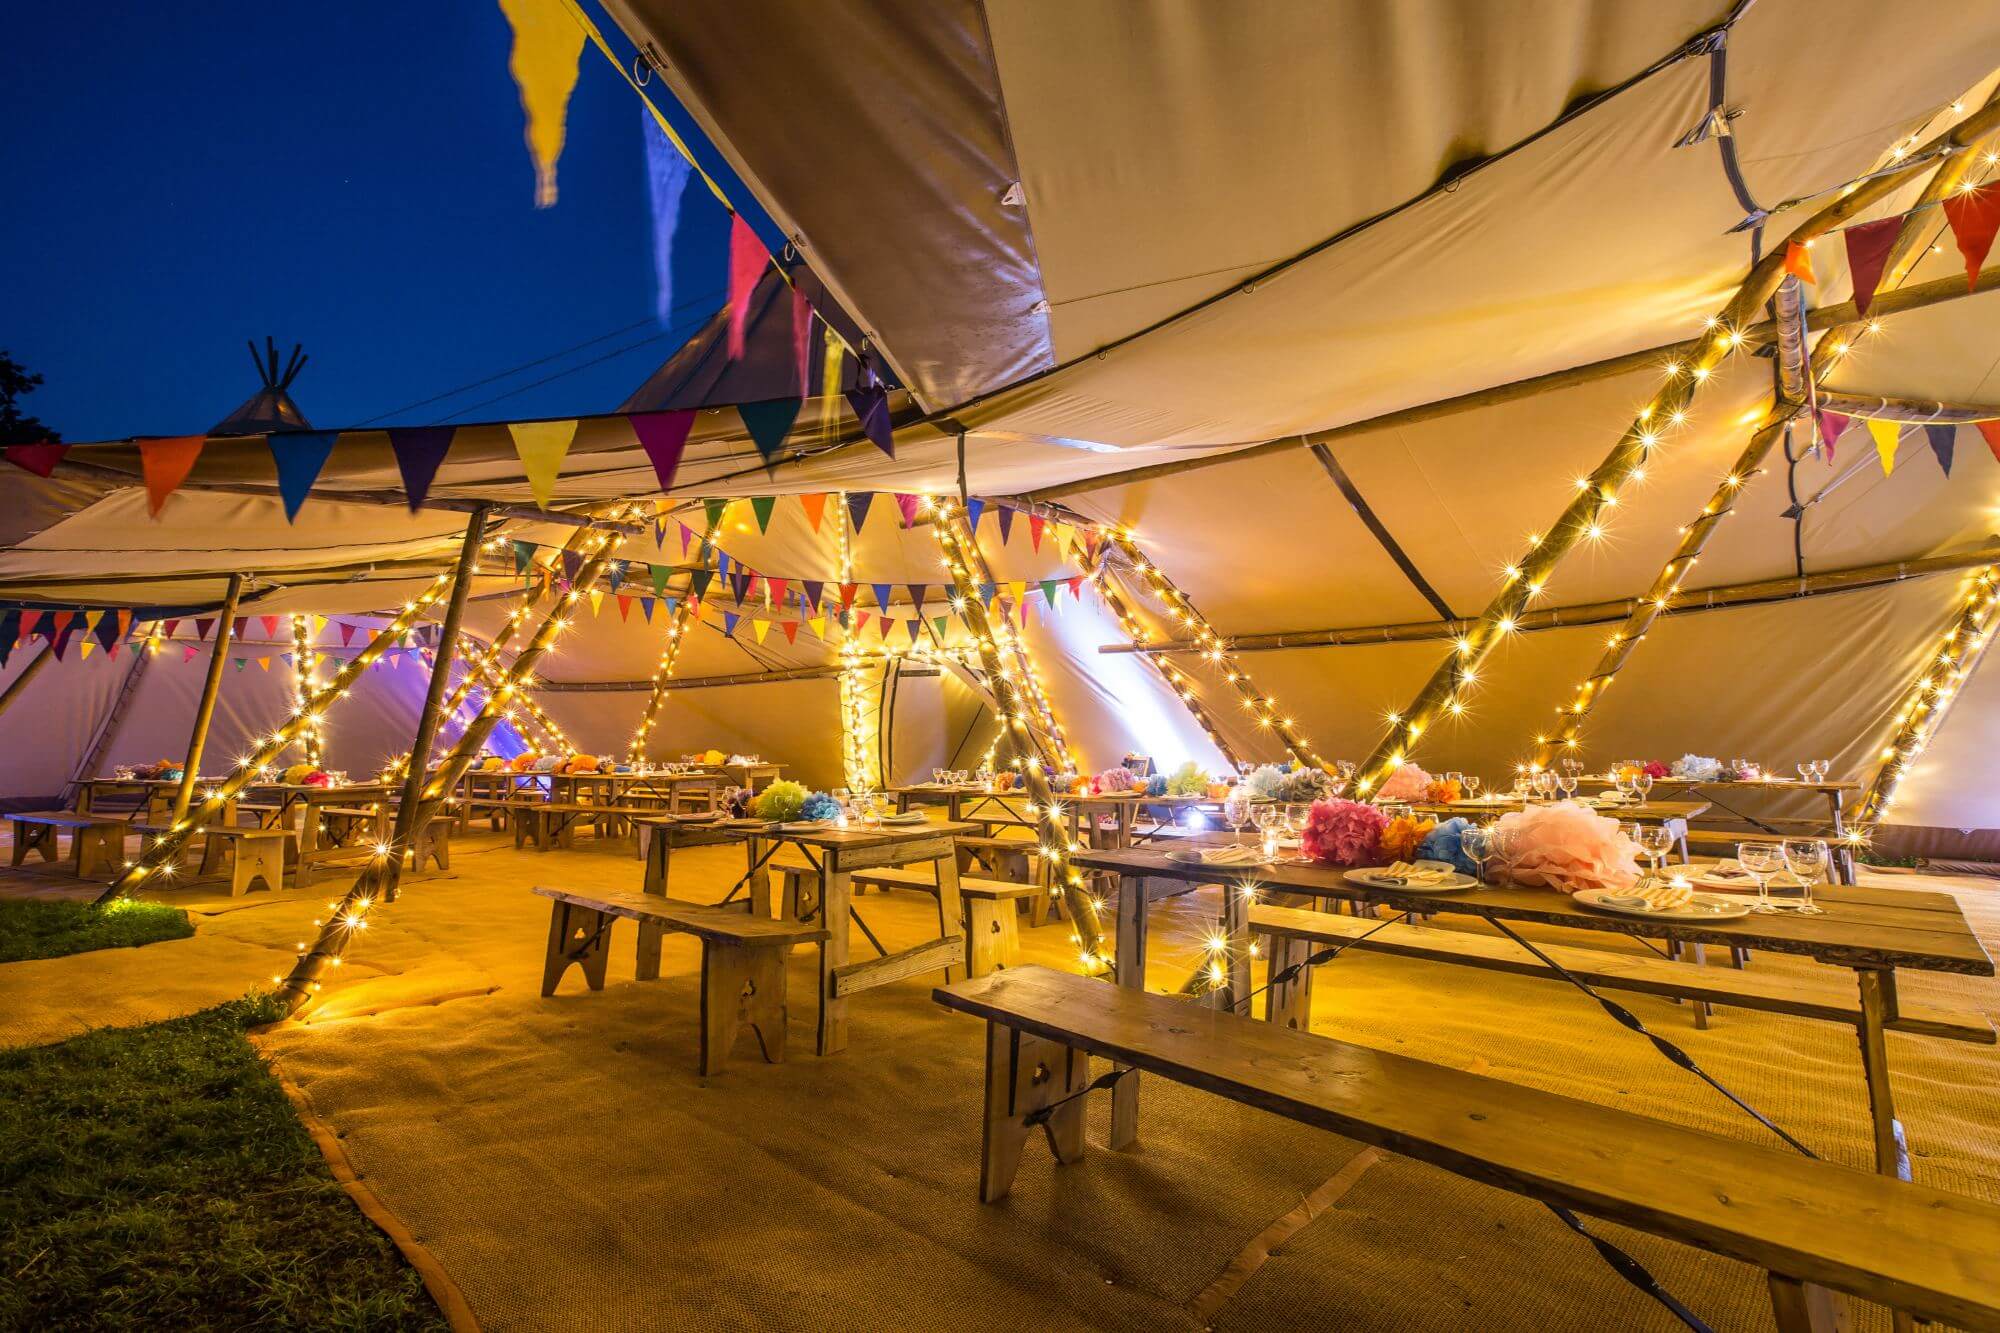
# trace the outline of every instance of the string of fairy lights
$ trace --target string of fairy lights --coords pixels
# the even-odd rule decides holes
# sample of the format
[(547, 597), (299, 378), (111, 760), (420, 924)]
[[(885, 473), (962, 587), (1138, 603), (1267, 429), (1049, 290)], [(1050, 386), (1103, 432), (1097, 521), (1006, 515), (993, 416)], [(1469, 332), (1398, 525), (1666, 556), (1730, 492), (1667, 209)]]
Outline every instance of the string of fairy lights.
[(301, 757), (306, 764), (319, 767), (323, 761), (326, 723), (324, 713), (311, 708), (312, 698), (323, 685), (317, 674), (319, 658), (313, 647), (315, 632), (312, 616), (295, 614), (290, 617), (293, 645), (294, 716), (303, 720), (300, 736)]
[[(848, 789), (859, 792), (873, 791), (882, 778), (867, 719), (869, 686), (856, 636), (843, 633), (840, 649), (840, 670), (837, 679), (843, 774)], [(843, 585), (854, 582), (855, 562), (846, 493), (840, 493), (829, 507), (834, 531), (838, 576)]]
[[(651, 679), (653, 686), (641, 717), (628, 742), (627, 755), (629, 761), (636, 764), (645, 761), (648, 741), (658, 714), (667, 696), (666, 684), (674, 675), (680, 650), (689, 627), (698, 613), (698, 603), (690, 594), (677, 604), (669, 618), (662, 650)], [(699, 549), (704, 566), (710, 560), (717, 526), (722, 516), (721, 511), (710, 515)]]
[(2000, 606), (2000, 566), (1989, 565), (1965, 577), (1957, 610), (1933, 652), (1929, 652), (1895, 719), (1896, 730), (1879, 754), (1880, 766), (1857, 807), (1854, 826), (1847, 835), (1850, 843), (1866, 843), (1869, 829), (1894, 807), (1897, 789), (1921, 757), (1993, 636), (1996, 606)]

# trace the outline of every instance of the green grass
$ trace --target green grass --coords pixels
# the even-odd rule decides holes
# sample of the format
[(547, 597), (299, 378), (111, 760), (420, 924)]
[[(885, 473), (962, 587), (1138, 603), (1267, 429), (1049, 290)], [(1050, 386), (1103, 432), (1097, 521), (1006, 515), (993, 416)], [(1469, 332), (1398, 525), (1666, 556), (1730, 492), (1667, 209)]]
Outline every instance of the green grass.
[(445, 1325), (416, 1274), (339, 1187), (272, 1075), (250, 1046), (243, 1029), (276, 1016), (264, 1001), (243, 1000), (173, 1021), (136, 1028), (104, 1030), (57, 1044), (0, 1052), (0, 1329), (206, 1328), (341, 1329), (440, 1329)]
[(93, 903), (63, 900), (0, 900), (0, 963), (57, 957), (100, 949), (135, 946), (192, 936), (195, 929), (184, 910), (160, 904), (123, 899), (100, 907)]

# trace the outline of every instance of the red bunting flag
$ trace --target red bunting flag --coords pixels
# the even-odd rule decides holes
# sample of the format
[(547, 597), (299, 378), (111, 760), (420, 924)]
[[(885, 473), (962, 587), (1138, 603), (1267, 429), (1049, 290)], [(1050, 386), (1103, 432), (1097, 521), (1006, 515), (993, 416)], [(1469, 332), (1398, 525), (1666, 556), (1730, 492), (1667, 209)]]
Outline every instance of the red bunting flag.
[(1972, 423), (1988, 444), (1997, 461), (2000, 461), (2000, 420), (1981, 420)]
[(1847, 415), (1822, 408), (1817, 417), (1821, 442), (1830, 460), (1833, 456), (1836, 443), (1848, 427), (1851, 418)]
[(205, 445), (205, 435), (139, 440), (144, 481), (149, 497), (149, 513), (156, 518), (168, 497), (183, 484)]
[(1816, 279), (1812, 271), (1809, 253), (1806, 246), (1796, 241), (1792, 241), (1787, 244), (1784, 261), (1784, 272), (1798, 278), (1803, 282), (1816, 285)]
[(727, 306), (728, 316), (727, 349), (730, 360), (740, 360), (745, 354), (747, 329), (751, 299), (770, 259), (754, 231), (740, 214), (732, 214), (730, 231)]
[(194, 622), (197, 640), (208, 640), (217, 622), (216, 618), (196, 618)]
[(1881, 279), (1887, 259), (1903, 224), (1903, 217), (1897, 216), (1845, 228), (1844, 235), (1856, 309), (1861, 315), (1867, 313)]
[(616, 596), (621, 621), (628, 621), (632, 598), (627, 595), (621, 593)]
[(0, 457), (13, 464), (44, 478), (49, 477), (70, 446), (44, 441), (34, 443), (10, 445), (0, 451)]
[(1032, 549), (1038, 552), (1047, 520), (1039, 514), (1031, 513), (1028, 515)]
[(341, 622), (337, 624), (340, 641), (343, 646), (349, 646), (356, 630), (355, 626), (349, 623)]
[(800, 623), (794, 620), (778, 622), (781, 629), (784, 633), (788, 644), (795, 644)]
[(279, 624), (279, 617), (274, 615), (259, 616), (259, 621), (264, 630), (267, 638), (275, 638)]
[(1969, 290), (1976, 286), (1978, 275), (2000, 227), (2000, 182), (1989, 182), (1976, 188), (1947, 196), (1942, 205), (1958, 247), (1966, 262)]

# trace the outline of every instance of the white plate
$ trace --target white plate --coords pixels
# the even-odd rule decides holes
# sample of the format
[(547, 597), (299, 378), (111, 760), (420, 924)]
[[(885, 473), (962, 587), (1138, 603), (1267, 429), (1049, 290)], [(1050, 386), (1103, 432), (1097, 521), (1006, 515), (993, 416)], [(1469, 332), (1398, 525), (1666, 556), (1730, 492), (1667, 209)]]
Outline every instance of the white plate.
[[(1419, 893), (1458, 893), (1481, 887), (1479, 880), (1455, 871), (1446, 879), (1434, 884), (1409, 884), (1399, 882), (1388, 876), (1386, 866), (1346, 871), (1345, 878), (1351, 882), (1373, 888)], [(1417, 862), (1427, 868), (1448, 868), (1441, 862)]]
[(1585, 889), (1573, 894), (1575, 900), (1587, 906), (1628, 916), (1676, 920), (1725, 920), (1747, 916), (1751, 909), (1747, 903), (1715, 894), (1697, 892), (1684, 906), (1664, 909), (1651, 908), (1634, 895), (1615, 890), (1601, 889)]
[(1166, 859), (1173, 863), (1217, 870), (1248, 869), (1258, 869), (1271, 864), (1261, 858), (1241, 861), (1211, 861), (1204, 858), (1200, 849), (1172, 849), (1165, 853)]
[(926, 816), (919, 812), (908, 812), (902, 814), (886, 815), (882, 817), (881, 822), (885, 825), (909, 826), (928, 822)]

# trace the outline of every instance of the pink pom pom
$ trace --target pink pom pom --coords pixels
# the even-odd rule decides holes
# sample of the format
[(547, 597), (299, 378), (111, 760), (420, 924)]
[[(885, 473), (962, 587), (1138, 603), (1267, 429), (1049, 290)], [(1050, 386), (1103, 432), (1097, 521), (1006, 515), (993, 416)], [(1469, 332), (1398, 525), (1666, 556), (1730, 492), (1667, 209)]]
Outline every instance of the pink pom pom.
[(1585, 888), (1626, 888), (1637, 882), (1639, 848), (1619, 831), (1618, 823), (1568, 800), (1503, 816), (1497, 826), (1499, 849), (1496, 860), (1505, 877), (1521, 885), (1543, 885), (1569, 894)]
[(1424, 799), (1425, 791), (1432, 779), (1430, 774), (1414, 763), (1405, 763), (1391, 774), (1375, 798), (1381, 801), (1415, 801)]
[(1323, 864), (1342, 866), (1369, 865), (1379, 859), (1381, 837), (1388, 821), (1374, 806), (1346, 800), (1322, 800), (1312, 803), (1302, 837), (1302, 849), (1308, 857)]

